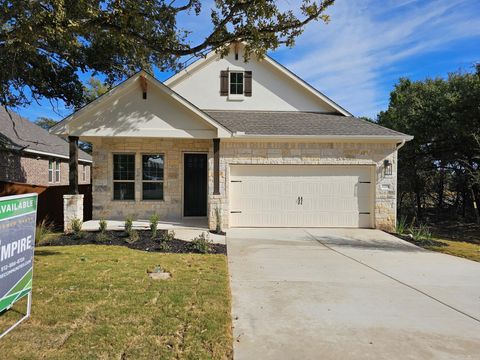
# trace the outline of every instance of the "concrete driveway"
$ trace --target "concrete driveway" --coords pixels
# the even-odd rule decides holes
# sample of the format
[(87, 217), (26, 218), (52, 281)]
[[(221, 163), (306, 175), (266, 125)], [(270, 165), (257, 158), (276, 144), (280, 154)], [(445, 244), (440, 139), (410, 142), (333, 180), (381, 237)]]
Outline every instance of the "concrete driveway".
[(233, 298), (234, 350), (235, 359), (471, 359), (480, 359), (480, 263), (424, 250), (377, 230), (339, 229), (230, 229), (227, 235), (228, 256)]

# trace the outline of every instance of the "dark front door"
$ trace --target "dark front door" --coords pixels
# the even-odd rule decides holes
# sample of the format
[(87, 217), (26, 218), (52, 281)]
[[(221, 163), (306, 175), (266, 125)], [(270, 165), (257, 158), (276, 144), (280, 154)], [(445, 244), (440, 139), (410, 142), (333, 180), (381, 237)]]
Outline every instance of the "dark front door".
[(207, 216), (207, 211), (207, 154), (184, 154), (184, 216)]

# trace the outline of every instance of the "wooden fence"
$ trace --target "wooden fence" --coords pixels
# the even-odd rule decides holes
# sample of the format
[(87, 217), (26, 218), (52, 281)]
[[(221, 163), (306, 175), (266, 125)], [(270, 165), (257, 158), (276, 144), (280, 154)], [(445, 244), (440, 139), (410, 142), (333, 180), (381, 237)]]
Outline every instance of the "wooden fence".
[[(19, 194), (34, 193), (38, 193), (38, 200), (37, 223), (38, 223), (45, 219), (48, 221), (53, 222), (58, 229), (63, 228), (63, 195), (68, 193), (68, 186), (43, 186), (20, 183), (4, 182), (0, 181), (0, 196), (15, 195)], [(79, 190), (80, 194), (84, 194), (84, 221), (92, 219), (92, 189), (90, 184), (86, 185), (79, 185)]]

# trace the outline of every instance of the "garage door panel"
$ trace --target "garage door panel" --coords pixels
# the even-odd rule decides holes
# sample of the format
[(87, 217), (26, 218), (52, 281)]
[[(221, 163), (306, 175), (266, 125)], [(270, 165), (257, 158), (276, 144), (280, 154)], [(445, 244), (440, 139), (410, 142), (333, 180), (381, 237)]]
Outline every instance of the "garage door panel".
[(231, 182), (230, 187), (230, 208), (233, 212), (230, 217), (230, 226), (304, 226), (371, 227), (372, 220), (373, 202), (371, 180), (372, 169), (368, 166), (334, 166), (302, 165), (298, 166), (274, 165), (232, 165), (230, 169)]

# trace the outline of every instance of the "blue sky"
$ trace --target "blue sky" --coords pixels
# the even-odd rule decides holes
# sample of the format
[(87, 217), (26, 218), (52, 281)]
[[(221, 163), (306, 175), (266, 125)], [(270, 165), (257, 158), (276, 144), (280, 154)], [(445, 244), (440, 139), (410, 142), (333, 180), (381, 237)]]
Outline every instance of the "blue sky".
[[(285, 48), (278, 49), (270, 55), (355, 115), (375, 117), (378, 112), (387, 108), (390, 91), (399, 78), (423, 79), (427, 77), (445, 77), (450, 71), (473, 71), (473, 64), (480, 61), (480, 0), (365, 0), (359, 1), (337, 0), (334, 6), (329, 9), (330, 23), (317, 22), (309, 25), (293, 49)], [(38, 104), (34, 103), (27, 107), (15, 110), (31, 120), (44, 116), (60, 119), (72, 112), (62, 105), (52, 106), (49, 101), (42, 101)], [(193, 43), (210, 29), (208, 2), (204, 2), (201, 16), (184, 17), (181, 23), (194, 30), (195, 36), (190, 39)], [(285, 8), (294, 6), (296, 0), (283, 0), (278, 3)], [(157, 71), (155, 75), (162, 81), (169, 76)]]

